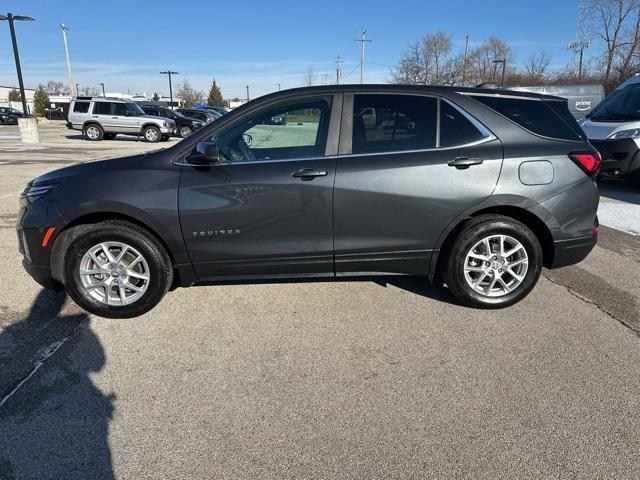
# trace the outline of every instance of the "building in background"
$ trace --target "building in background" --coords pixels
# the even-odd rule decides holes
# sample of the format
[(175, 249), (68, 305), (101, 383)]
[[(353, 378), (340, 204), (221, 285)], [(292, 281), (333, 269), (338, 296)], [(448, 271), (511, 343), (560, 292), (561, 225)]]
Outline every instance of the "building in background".
[[(22, 111), (22, 103), (19, 101), (9, 102), (9, 92), (14, 89), (19, 91), (19, 87), (15, 86), (0, 86), (0, 106), (14, 108), (18, 110)], [(26, 113), (33, 113), (33, 100), (35, 93), (35, 89), (25, 89), (25, 93), (27, 105), (29, 112)]]

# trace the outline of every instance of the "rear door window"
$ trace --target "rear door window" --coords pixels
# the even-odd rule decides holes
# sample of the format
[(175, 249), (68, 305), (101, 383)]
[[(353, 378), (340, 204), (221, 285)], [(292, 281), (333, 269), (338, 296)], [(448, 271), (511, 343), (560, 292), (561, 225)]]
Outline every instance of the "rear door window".
[(112, 103), (108, 102), (96, 102), (94, 105), (93, 113), (99, 115), (111, 115), (112, 108), (111, 110)]
[(524, 128), (532, 133), (547, 137), (568, 140), (580, 140), (579, 136), (574, 129), (567, 124), (567, 122), (560, 117), (543, 101), (534, 98), (530, 99), (509, 97), (501, 97), (493, 95), (472, 95), (471, 97)]
[(91, 102), (80, 102), (76, 101), (74, 105), (73, 111), (79, 113), (87, 113), (89, 109), (90, 103)]
[(364, 95), (355, 95), (352, 140), (352, 150), (354, 154), (398, 151), (435, 148), (436, 144), (437, 122), (437, 101), (434, 97), (403, 95)]
[(441, 101), (440, 114), (440, 147), (448, 147), (467, 144), (483, 139), (486, 135), (479, 130), (466, 116), (457, 109), (445, 101)]
[(126, 116), (128, 110), (126, 105), (122, 103), (118, 103), (114, 104), (114, 115), (119, 116)]

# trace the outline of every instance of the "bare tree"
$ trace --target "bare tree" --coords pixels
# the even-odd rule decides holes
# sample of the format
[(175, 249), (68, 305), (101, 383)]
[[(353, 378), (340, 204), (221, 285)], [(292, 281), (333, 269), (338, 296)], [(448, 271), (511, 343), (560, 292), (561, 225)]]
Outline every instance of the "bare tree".
[(45, 91), (49, 94), (54, 95), (65, 95), (69, 93), (69, 89), (63, 82), (55, 81), (48, 81), (43, 87)]
[(95, 87), (84, 86), (79, 88), (79, 94), (83, 96), (97, 96), (102, 93)]
[(524, 72), (530, 79), (537, 81), (542, 81), (546, 79), (548, 75), (548, 71), (551, 63), (552, 57), (548, 54), (544, 52), (536, 54), (532, 54), (525, 65)]
[[(591, 29), (595, 34), (595, 38), (599, 39), (604, 45), (604, 51), (602, 56), (603, 78), (605, 82), (609, 80), (615, 65), (616, 59), (623, 57), (622, 63), (626, 70), (634, 57), (637, 46), (638, 35), (640, 0), (587, 0), (586, 11), (592, 25)], [(629, 22), (634, 22), (635, 28), (629, 28)]]
[(392, 79), (394, 83), (417, 84), (444, 84), (453, 83), (450, 73), (454, 70), (451, 65), (453, 58), (451, 54), (453, 43), (450, 35), (440, 32), (426, 35), (409, 46), (402, 56), (396, 69), (392, 71)]
[(193, 106), (196, 102), (201, 101), (204, 97), (204, 92), (194, 89), (191, 85), (188, 79), (184, 79), (179, 85), (175, 95), (182, 101), (182, 106), (188, 108)]
[(467, 65), (468, 72), (467, 77), (477, 84), (496, 81), (496, 65), (495, 60), (505, 60), (505, 70), (513, 69), (515, 59), (511, 47), (504, 41), (496, 37), (491, 37), (478, 47), (472, 50), (468, 56)]
[(312, 66), (308, 66), (304, 76), (303, 83), (304, 86), (312, 86), (316, 84), (317, 79), (317, 75), (316, 75)]

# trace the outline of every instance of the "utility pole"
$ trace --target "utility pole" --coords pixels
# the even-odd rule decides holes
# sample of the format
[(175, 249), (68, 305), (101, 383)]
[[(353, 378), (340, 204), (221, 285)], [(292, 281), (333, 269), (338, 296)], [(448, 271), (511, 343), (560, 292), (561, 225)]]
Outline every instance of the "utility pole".
[(466, 37), (464, 55), (463, 65), (462, 80), (462, 86), (465, 86), (466, 78), (466, 74), (467, 60), (468, 52), (469, 38), (469, 34), (467, 34)]
[(76, 88), (75, 95), (73, 90), (74, 86), (72, 75), (72, 71), (70, 62), (70, 58), (68, 48), (67, 32), (71, 29), (67, 26), (61, 24), (60, 26), (62, 30), (65, 51), (67, 66), (69, 82), (69, 86), (72, 96), (77, 96), (78, 92)]
[(101, 85), (103, 94), (103, 97), (106, 97), (105, 88), (105, 87), (104, 83), (100, 83), (99, 85)]
[(77, 82), (75, 85), (76, 91), (76, 95), (79, 95), (79, 85)]
[(360, 35), (360, 38), (353, 40), (361, 43), (360, 67), (360, 84), (364, 83), (364, 75), (365, 53), (365, 43), (373, 41), (366, 38), (367, 33), (367, 29), (363, 28)]
[(246, 86), (246, 94), (247, 102), (251, 101), (250, 100), (249, 90), (249, 86), (247, 84)]
[(172, 85), (172, 81), (171, 79), (172, 75), (176, 75), (180, 72), (172, 71), (169, 68), (167, 71), (163, 71), (158, 73), (168, 75), (169, 86), (170, 94), (170, 108), (173, 109), (173, 104)]
[(341, 55), (338, 55), (336, 61), (335, 60), (336, 66), (336, 85), (340, 85), (340, 80), (342, 76), (342, 59)]
[(278, 91), (282, 90), (281, 89), (281, 84), (280, 83), (276, 83), (276, 84), (278, 87)]
[(590, 42), (587, 37), (585, 26), (585, 4), (581, 2), (578, 6), (578, 19), (576, 33), (576, 40), (568, 44), (568, 49), (579, 55), (578, 76), (578, 80), (582, 77), (584, 49), (590, 47)]

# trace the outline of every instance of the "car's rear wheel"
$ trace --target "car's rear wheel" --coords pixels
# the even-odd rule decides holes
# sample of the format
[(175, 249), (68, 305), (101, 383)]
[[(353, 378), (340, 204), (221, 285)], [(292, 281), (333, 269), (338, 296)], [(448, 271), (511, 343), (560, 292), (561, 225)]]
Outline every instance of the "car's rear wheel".
[(70, 244), (66, 252), (64, 266), (64, 283), (67, 290), (76, 303), (89, 312), (106, 318), (128, 318), (142, 315), (158, 304), (172, 283), (173, 273), (170, 260), (166, 252), (157, 239), (141, 228), (126, 222), (112, 221), (92, 225), (90, 229), (80, 227), (79, 233)]
[(96, 124), (90, 124), (85, 126), (83, 132), (86, 139), (92, 141), (101, 141), (104, 137), (104, 131), (100, 125)]
[(160, 131), (158, 127), (152, 126), (147, 126), (143, 131), (143, 135), (144, 137), (147, 142), (155, 143), (160, 141), (162, 136)]
[(186, 138), (191, 135), (193, 131), (191, 127), (187, 126), (182, 126), (180, 129), (180, 135), (182, 138)]
[(518, 302), (530, 292), (537, 282), (540, 275), (543, 260), (541, 246), (536, 236), (526, 225), (509, 217), (494, 215), (482, 215), (467, 222), (445, 255), (442, 272), (446, 283), (453, 294), (464, 303), (470, 306), (482, 308), (499, 308), (506, 307)]

